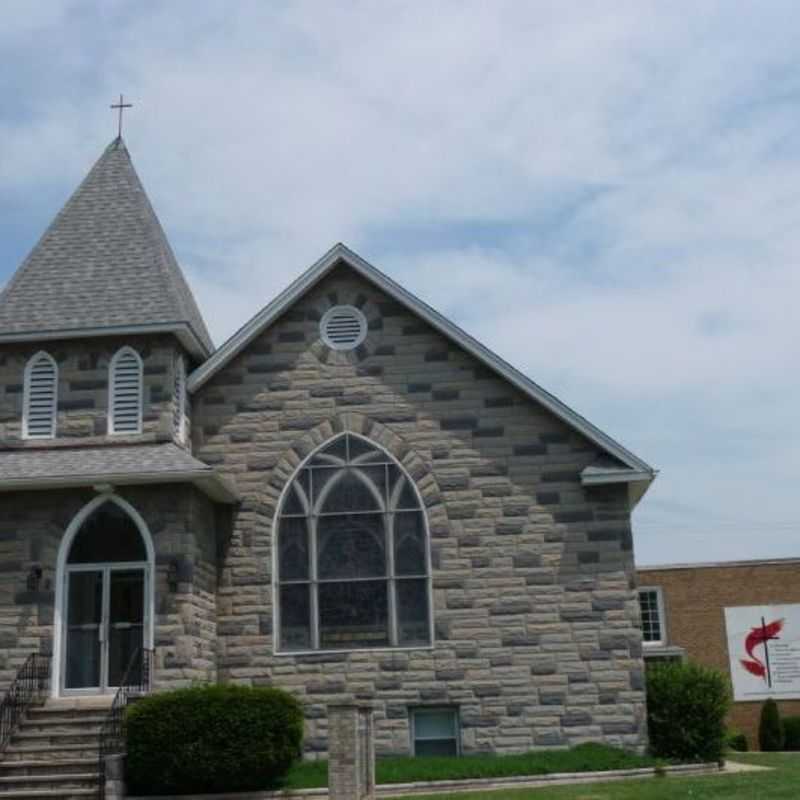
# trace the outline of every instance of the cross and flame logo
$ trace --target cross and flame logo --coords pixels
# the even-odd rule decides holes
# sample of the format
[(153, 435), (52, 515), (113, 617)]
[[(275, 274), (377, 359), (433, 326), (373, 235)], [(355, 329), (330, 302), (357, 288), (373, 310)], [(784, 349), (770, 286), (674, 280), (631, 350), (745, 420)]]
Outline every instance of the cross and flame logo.
[[(777, 640), (784, 625), (784, 619), (779, 619), (767, 624), (762, 616), (761, 626), (752, 627), (745, 639), (745, 649), (750, 659), (740, 659), (741, 665), (750, 673), (763, 679), (771, 688), (772, 683), (769, 659), (768, 641)], [(754, 652), (754, 648), (764, 645), (764, 658), (763, 662)]]

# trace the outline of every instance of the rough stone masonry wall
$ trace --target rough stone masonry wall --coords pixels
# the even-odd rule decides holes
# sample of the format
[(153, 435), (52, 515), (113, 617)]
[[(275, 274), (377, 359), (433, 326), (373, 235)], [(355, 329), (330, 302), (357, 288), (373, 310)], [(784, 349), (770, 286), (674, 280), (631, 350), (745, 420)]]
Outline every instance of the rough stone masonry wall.
[[(213, 508), (208, 500), (188, 486), (122, 488), (117, 494), (133, 505), (145, 521), (153, 538), (156, 555), (155, 597), (156, 688), (185, 685), (195, 680), (216, 680), (216, 577)], [(0, 694), (4, 692), (20, 665), (31, 651), (52, 652), (57, 556), (61, 540), (72, 519), (96, 494), (89, 489), (39, 492), (19, 492), (0, 495)], [(42, 567), (42, 577), (38, 587), (31, 591), (26, 584), (26, 577), (34, 563)], [(175, 592), (168, 587), (167, 574), (172, 561), (176, 566), (179, 581)]]
[[(165, 440), (173, 437), (173, 403), (175, 354), (180, 347), (172, 336), (136, 336), (0, 345), (0, 446), (46, 447), (60, 445), (98, 444), (108, 440), (109, 366), (112, 357), (121, 346), (129, 345), (138, 352), (143, 361), (143, 436), (113, 436), (114, 441), (140, 441), (144, 438)], [(28, 359), (41, 350), (48, 352), (58, 364), (58, 407), (56, 440), (22, 440), (22, 422), (24, 374)]]
[[(588, 491), (581, 486), (578, 473), (598, 456), (597, 448), (346, 268), (339, 267), (198, 392), (194, 402), (195, 455), (235, 478), (244, 498), (223, 563), (218, 601), (219, 669), (221, 679), (286, 687), (302, 699), (306, 710), (308, 751), (324, 751), (327, 741), (326, 704), (374, 701), (378, 752), (409, 752), (408, 707), (433, 704), (459, 706), (464, 750), (510, 752), (593, 739), (639, 748), (646, 741), (640, 628), (634, 584), (630, 521), (623, 489)], [(351, 429), (380, 441), (412, 474), (426, 504), (430, 523), (434, 587), (435, 647), (404, 652), (387, 650), (346, 654), (274, 655), (271, 535), (278, 495), (302, 457), (334, 433)], [(320, 341), (318, 321), (327, 308), (340, 302), (360, 306), (369, 322), (369, 337), (356, 353), (333, 353)]]

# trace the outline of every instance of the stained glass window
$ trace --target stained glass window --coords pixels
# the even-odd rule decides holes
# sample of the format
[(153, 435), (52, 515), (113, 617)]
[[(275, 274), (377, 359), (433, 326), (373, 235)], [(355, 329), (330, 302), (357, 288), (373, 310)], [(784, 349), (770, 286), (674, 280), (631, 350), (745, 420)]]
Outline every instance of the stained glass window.
[(278, 521), (277, 548), (280, 650), (342, 650), (381, 647), (426, 646), (431, 642), (429, 555), (424, 512), (413, 484), (398, 462), (364, 438), (345, 433), (330, 441), (308, 459), (284, 493)]

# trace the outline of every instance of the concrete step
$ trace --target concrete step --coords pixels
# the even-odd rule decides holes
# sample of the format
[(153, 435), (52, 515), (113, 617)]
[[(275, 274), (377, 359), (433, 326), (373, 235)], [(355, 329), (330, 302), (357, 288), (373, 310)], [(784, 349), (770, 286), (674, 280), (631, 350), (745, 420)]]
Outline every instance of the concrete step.
[(4, 797), (4, 790), (13, 791), (26, 791), (59, 790), (63, 792), (74, 790), (92, 789), (96, 791), (99, 781), (99, 776), (96, 770), (92, 772), (73, 773), (69, 775), (51, 775), (0, 777), (0, 797)]
[(74, 707), (54, 708), (47, 706), (29, 709), (23, 723), (46, 724), (85, 719), (96, 720), (104, 720), (110, 709), (100, 708), (83, 708), (79, 709)]
[(99, 728), (92, 730), (60, 731), (56, 730), (34, 731), (20, 730), (13, 735), (11, 743), (14, 746), (44, 746), (48, 745), (60, 747), (66, 745), (80, 745), (97, 748), (98, 742)]
[(85, 715), (83, 716), (66, 716), (56, 719), (40, 719), (33, 717), (25, 717), (19, 729), (21, 731), (63, 731), (70, 732), (88, 729), (99, 730), (107, 718), (99, 715)]
[(62, 758), (73, 759), (98, 759), (98, 744), (96, 739), (90, 744), (72, 744), (56, 745), (44, 744), (40, 745), (34, 744), (26, 745), (10, 744), (2, 754), (0, 765), (16, 761), (47, 761), (58, 760)]
[(78, 773), (96, 772), (98, 768), (98, 758), (96, 754), (95, 757), (46, 759), (8, 760), (0, 761), (0, 777), (41, 776), (58, 776), (63, 777)]
[(84, 789), (56, 788), (25, 790), (8, 790), (0, 789), (0, 797), (3, 800), (82, 800), (88, 797), (97, 797), (99, 791), (95, 788)]
[(36, 707), (47, 710), (57, 710), (73, 709), (82, 710), (86, 709), (95, 710), (108, 710), (114, 701), (115, 694), (105, 694), (107, 695), (84, 696), (76, 696), (61, 698), (48, 698)]

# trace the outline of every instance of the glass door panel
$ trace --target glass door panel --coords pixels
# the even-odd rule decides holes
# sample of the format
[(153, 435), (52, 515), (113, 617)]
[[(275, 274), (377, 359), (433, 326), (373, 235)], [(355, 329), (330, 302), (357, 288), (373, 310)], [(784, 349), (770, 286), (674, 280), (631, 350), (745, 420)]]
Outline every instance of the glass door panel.
[(103, 620), (104, 570), (89, 570), (68, 572), (68, 599), (65, 688), (74, 689), (99, 688), (101, 684), (102, 660), (102, 646), (101, 637)]
[[(119, 687), (133, 655), (143, 646), (144, 616), (144, 573), (142, 569), (123, 570), (111, 569), (109, 573), (109, 612), (107, 616), (108, 622), (108, 673), (106, 685), (110, 687)], [(133, 667), (129, 679), (133, 684), (141, 681), (141, 661)]]

